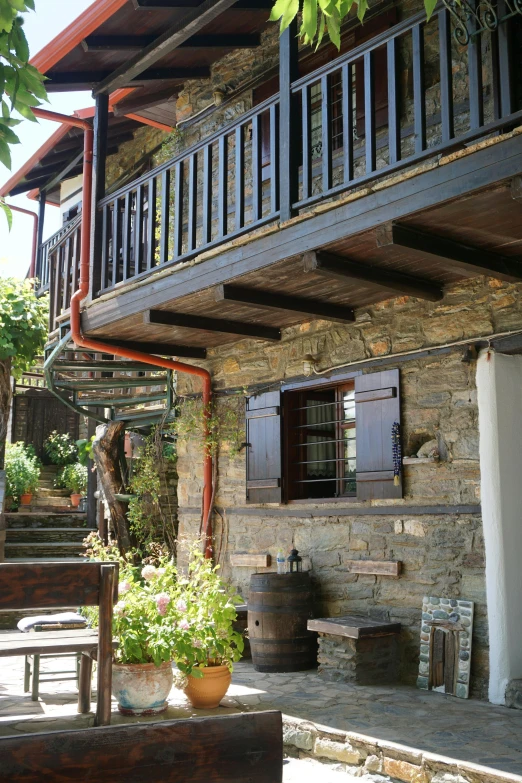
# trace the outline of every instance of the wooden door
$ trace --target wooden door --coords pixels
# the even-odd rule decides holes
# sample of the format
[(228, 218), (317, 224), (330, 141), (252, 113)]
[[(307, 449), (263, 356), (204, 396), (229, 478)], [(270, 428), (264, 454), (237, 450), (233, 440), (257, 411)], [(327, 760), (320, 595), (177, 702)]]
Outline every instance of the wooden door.
[(45, 389), (35, 388), (22, 389), (18, 388), (13, 399), (13, 417), (12, 438), (14, 442), (20, 441), (34, 446), (37, 455), (45, 461), (45, 455), (43, 451), (43, 444), (51, 432), (69, 433), (74, 440), (78, 439), (79, 416), (57, 399), (52, 393)]

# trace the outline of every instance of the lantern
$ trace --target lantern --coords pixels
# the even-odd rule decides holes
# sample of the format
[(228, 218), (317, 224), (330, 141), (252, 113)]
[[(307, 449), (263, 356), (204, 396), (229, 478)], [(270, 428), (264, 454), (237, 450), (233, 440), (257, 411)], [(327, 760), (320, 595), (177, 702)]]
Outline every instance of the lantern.
[(298, 554), (298, 549), (292, 549), (290, 555), (287, 559), (288, 565), (288, 573), (298, 573), (302, 572), (302, 558)]

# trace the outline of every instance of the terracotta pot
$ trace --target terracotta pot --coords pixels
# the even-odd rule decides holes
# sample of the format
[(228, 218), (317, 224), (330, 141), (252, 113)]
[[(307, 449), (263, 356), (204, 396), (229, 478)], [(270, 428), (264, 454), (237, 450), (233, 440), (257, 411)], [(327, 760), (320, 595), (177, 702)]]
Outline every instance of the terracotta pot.
[(30, 505), (32, 498), (32, 493), (21, 494), (20, 501), (21, 505)]
[(152, 715), (160, 713), (167, 709), (167, 698), (171, 690), (173, 681), (172, 666), (170, 662), (166, 662), (157, 667), (153, 663), (147, 664), (113, 664), (112, 671), (112, 692), (118, 703), (118, 709), (122, 715)]
[(194, 707), (200, 709), (210, 709), (218, 707), (221, 701), (227, 692), (231, 682), (231, 674), (227, 666), (219, 666), (199, 667), (203, 673), (203, 677), (188, 676), (188, 683), (184, 691), (189, 700)]
[(81, 499), (81, 494), (76, 493), (72, 493), (70, 497), (71, 503), (74, 508), (78, 507)]

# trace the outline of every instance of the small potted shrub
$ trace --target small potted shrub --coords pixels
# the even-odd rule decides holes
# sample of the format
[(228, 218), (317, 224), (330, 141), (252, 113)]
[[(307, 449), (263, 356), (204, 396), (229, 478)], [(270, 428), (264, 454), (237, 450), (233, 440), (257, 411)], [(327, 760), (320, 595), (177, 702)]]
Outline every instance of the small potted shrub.
[(71, 490), (71, 503), (73, 507), (78, 508), (82, 496), (87, 491), (88, 475), (88, 468), (78, 462), (71, 465), (67, 465), (60, 471), (54, 485)]
[(19, 442), (14, 444), (7, 444), (5, 459), (6, 483), (6, 496), (12, 497), (11, 507), (21, 504), (26, 505), (31, 504), (32, 496), (38, 485), (40, 474), (40, 463), (32, 448)]
[(55, 430), (49, 435), (44, 444), (44, 451), (51, 463), (60, 466), (68, 465), (74, 463), (78, 457), (78, 450), (76, 444), (68, 433), (59, 433)]
[(233, 663), (241, 658), (244, 646), (242, 635), (233, 629), (233, 624), (237, 617), (235, 606), (243, 600), (221, 580), (218, 574), (218, 566), (214, 566), (210, 560), (206, 560), (197, 548), (193, 548), (190, 554), (187, 576), (178, 575), (175, 609), (176, 634), (175, 659), (183, 680), (183, 690), (194, 708), (210, 709), (217, 707), (229, 688)]

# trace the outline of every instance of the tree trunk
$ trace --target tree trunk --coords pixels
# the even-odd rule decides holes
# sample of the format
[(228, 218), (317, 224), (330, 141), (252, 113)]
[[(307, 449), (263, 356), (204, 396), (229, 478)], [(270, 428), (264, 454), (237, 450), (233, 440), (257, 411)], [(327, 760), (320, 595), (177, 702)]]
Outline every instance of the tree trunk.
[(4, 511), (5, 497), (5, 482), (4, 459), (5, 447), (7, 436), (7, 431), (12, 394), (11, 375), (11, 357), (0, 361), (0, 562), (5, 561), (5, 551), (6, 523)]
[(99, 426), (96, 432), (96, 438), (93, 443), (93, 454), (104, 495), (108, 505), (113, 525), (116, 532), (119, 549), (123, 554), (130, 549), (132, 544), (127, 517), (127, 503), (116, 499), (115, 495), (123, 492), (124, 486), (119, 457), (119, 443), (125, 429), (125, 422), (109, 422), (108, 424)]

